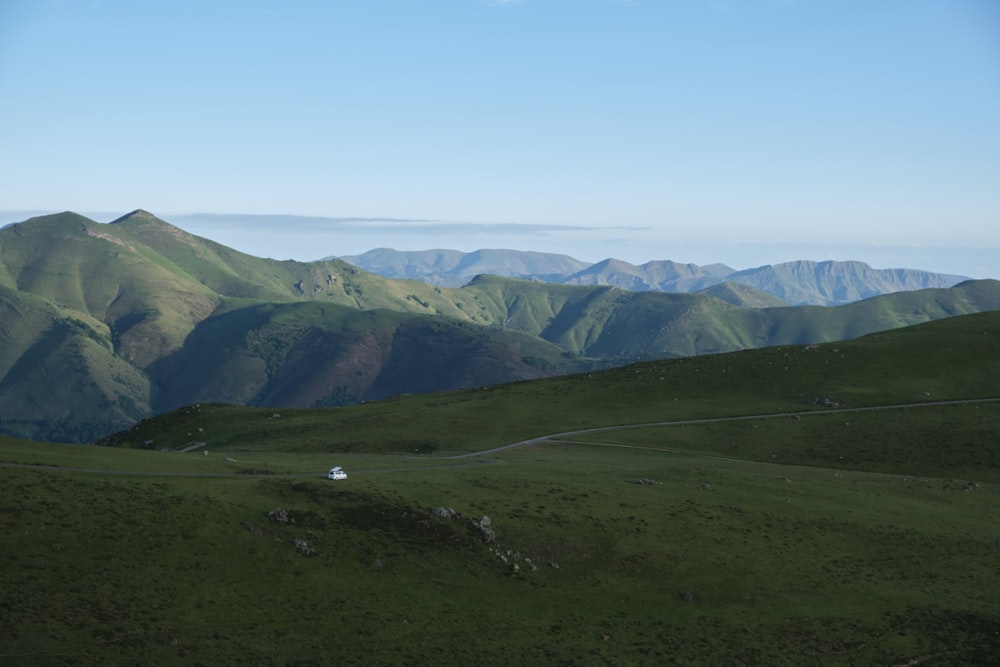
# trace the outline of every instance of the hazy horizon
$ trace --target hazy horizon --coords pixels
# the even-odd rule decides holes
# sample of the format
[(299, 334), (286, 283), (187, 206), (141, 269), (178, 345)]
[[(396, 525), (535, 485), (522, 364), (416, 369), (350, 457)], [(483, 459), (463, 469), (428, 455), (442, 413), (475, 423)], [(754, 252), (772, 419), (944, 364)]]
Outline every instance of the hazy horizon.
[[(590, 228), (567, 226), (494, 225), (394, 218), (319, 217), (255, 214), (161, 214), (150, 210), (160, 218), (188, 232), (254, 256), (281, 260), (314, 261), (327, 257), (356, 256), (382, 247), (401, 251), (454, 250), (465, 252), (487, 249), (530, 251), (567, 255), (592, 264), (612, 257), (636, 265), (659, 259), (702, 265), (721, 263), (738, 270), (798, 260), (827, 261), (862, 261), (878, 269), (915, 269), (980, 279), (1000, 279), (997, 249), (942, 246), (930, 249), (904, 246), (815, 245), (771, 243), (702, 244), (691, 242), (610, 242), (606, 236), (614, 227)], [(61, 211), (0, 211), (0, 226), (24, 221), (32, 217)], [(77, 212), (99, 222), (108, 223), (129, 212)]]

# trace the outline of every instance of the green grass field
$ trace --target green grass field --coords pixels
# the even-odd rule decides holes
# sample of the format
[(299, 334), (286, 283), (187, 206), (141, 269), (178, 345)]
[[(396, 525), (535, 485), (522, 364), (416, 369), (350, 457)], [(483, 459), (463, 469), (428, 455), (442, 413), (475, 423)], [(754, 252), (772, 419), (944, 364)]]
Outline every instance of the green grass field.
[[(161, 477), (3, 468), (4, 508), (3, 650), (6, 664), (460, 664), (477, 663), (654, 664), (896, 664), (933, 655), (933, 664), (987, 664), (999, 649), (996, 569), (998, 487), (990, 483), (738, 461), (646, 449), (547, 443), (503, 452), (493, 464), (438, 468), (348, 455), (336, 458), (351, 471), (347, 483), (311, 477)], [(504, 562), (470, 525), (484, 515), (490, 515)], [(285, 454), (264, 462), (292, 469), (319, 464), (313, 455)], [(177, 458), (194, 472), (216, 455), (144, 453), (144, 458)], [(275, 524), (266, 515), (280, 506), (296, 520), (294, 525)], [(428, 510), (452, 506), (464, 519), (439, 519)], [(319, 553), (303, 557), (291, 541), (301, 537)]]
[[(1000, 459), (1000, 402), (971, 402), (997, 396), (999, 318), (979, 315), (815, 349), (781, 348), (649, 364), (580, 376), (315, 411), (270, 411), (202, 404), (144, 422), (106, 448), (0, 440), (0, 462), (36, 467), (1, 466), (0, 660), (10, 665), (304, 665), (543, 664), (570, 665), (989, 665), (1000, 658)], [(590, 427), (604, 427), (465, 459), (452, 456)], [(812, 403), (829, 396), (843, 409), (923, 403), (905, 408), (839, 413)], [(639, 428), (635, 424), (724, 417), (741, 419)], [(346, 467), (348, 481), (328, 482), (323, 472), (334, 464)], [(475, 523), (489, 515), (496, 542), (489, 545)], [(207, 444), (188, 453), (142, 448), (175, 449), (195, 439)], [(295, 523), (275, 523), (268, 513), (284, 508)], [(436, 507), (454, 508), (462, 518), (438, 518)]]

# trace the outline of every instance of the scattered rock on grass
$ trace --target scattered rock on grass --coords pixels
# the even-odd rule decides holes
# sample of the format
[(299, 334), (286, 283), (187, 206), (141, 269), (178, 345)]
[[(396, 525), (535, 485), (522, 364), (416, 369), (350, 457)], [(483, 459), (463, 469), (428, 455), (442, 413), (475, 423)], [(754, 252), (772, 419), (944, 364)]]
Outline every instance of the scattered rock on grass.
[(277, 508), (272, 510), (268, 513), (268, 517), (273, 521), (277, 523), (288, 524), (295, 524), (294, 520), (285, 509)]
[(491, 527), (492, 522), (489, 516), (484, 515), (475, 525), (483, 536), (485, 541), (490, 544), (494, 543), (496, 539), (495, 533)]
[(315, 555), (317, 552), (304, 540), (297, 537), (292, 540), (296, 549), (301, 555), (308, 556)]

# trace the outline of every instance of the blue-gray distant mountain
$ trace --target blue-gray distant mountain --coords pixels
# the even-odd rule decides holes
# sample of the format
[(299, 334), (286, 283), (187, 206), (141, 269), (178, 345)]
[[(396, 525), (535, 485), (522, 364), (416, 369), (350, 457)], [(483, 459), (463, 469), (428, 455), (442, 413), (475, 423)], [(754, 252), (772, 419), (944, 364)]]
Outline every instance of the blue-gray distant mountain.
[(538, 252), (495, 249), (482, 249), (467, 253), (455, 250), (435, 249), (420, 251), (399, 251), (388, 248), (378, 248), (356, 256), (344, 256), (339, 259), (381, 276), (393, 279), (413, 279), (444, 287), (459, 287), (481, 274), (539, 280), (544, 282), (563, 283), (565, 277), (586, 269), (590, 264), (565, 255)]
[[(922, 289), (951, 287), (970, 278), (964, 276), (936, 273), (914, 269), (876, 269), (861, 261), (795, 261), (737, 271), (723, 264), (701, 266), (664, 260), (651, 261), (637, 266), (613, 257), (591, 265), (565, 255), (509, 250), (480, 250), (470, 253), (451, 250), (401, 251), (383, 248), (358, 255), (339, 258), (363, 269), (386, 277), (415, 279), (441, 286), (461, 286), (480, 273), (562, 284), (617, 287), (631, 291), (656, 291), (682, 293), (701, 292), (726, 282), (737, 283), (770, 295), (789, 305), (840, 305), (880, 295)], [(733, 290), (722, 290), (728, 301), (737, 296)], [(757, 307), (778, 305), (764, 299)]]
[(970, 278), (962, 276), (941, 274), (912, 269), (876, 269), (861, 261), (828, 261), (818, 262), (802, 260), (740, 271), (729, 275), (725, 280), (751, 286), (780, 298), (794, 305), (839, 305), (885, 294), (922, 289), (951, 287)]
[(577, 285), (606, 285), (634, 291), (695, 292), (723, 282), (734, 270), (724, 265), (716, 265), (706, 268), (693, 264), (683, 264), (667, 260), (653, 261), (637, 266), (621, 260), (609, 258), (588, 267), (564, 278), (558, 282)]

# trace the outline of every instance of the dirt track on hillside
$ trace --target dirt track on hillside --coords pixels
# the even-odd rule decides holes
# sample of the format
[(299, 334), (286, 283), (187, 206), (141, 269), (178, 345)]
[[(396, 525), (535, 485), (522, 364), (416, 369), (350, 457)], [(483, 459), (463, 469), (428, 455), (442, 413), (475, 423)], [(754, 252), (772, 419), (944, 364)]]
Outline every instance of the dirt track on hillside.
[(573, 436), (604, 432), (655, 427), (693, 425), (737, 421), (795, 417), (803, 417), (844, 413), (853, 413), (914, 408), (998, 402), (1000, 398), (975, 399), (940, 401), (851, 408), (836, 408), (820, 410), (796, 411), (723, 417), (691, 419), (597, 427), (564, 432), (533, 438), (486, 450), (443, 458), (456, 459), (478, 457), (503, 451), (522, 446), (547, 442), (553, 442)]
[[(803, 417), (903, 409), (1000, 402), (1000, 397), (973, 399), (925, 402), (866, 407), (799, 411), (653, 422), (588, 428), (540, 436), (498, 447), (465, 454), (443, 457), (437, 460), (446, 461), (477, 458), (481, 460), (464, 463), (455, 463), (431, 466), (352, 470), (350, 474), (367, 474), (393, 472), (413, 472), (421, 470), (466, 467), (492, 464), (495, 460), (482, 457), (518, 447), (549, 442), (560, 442), (569, 437), (588, 434), (644, 428), (691, 425), (737, 421), (795, 417)], [(4, 462), (0, 462), (0, 467), (33, 469), (49, 471), (112, 475), (202, 478), (260, 478), (264, 477), (285, 478), (307, 478), (326, 477), (326, 472), (292, 473), (243, 472), (219, 473), (136, 471), (106, 470)], [(607, 443), (588, 443), (605, 445)]]

